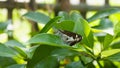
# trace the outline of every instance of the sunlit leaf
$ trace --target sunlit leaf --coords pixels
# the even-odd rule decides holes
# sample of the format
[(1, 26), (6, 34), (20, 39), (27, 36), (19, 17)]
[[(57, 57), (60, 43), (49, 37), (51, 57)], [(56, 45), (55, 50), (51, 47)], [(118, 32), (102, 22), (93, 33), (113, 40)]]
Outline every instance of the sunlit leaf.
[(102, 18), (110, 15), (115, 13), (120, 12), (120, 9), (118, 8), (112, 8), (108, 9), (99, 11), (91, 17), (89, 19), (88, 17), (88, 22), (91, 22), (100, 18)]
[(108, 19), (103, 18), (100, 22), (100, 24), (98, 26), (92, 27), (96, 29), (102, 29), (100, 30), (106, 29), (113, 28), (113, 26), (112, 22)]
[(120, 49), (113, 49), (109, 50), (106, 50), (101, 52), (101, 56), (102, 58), (107, 57), (113, 55), (117, 53), (120, 53)]
[(120, 63), (120, 52), (118, 53), (117, 53), (107, 57), (106, 59), (113, 61), (119, 61)]
[(93, 50), (95, 56), (99, 56), (99, 55), (101, 52), (102, 48), (99, 42), (95, 42), (93, 49)]
[[(80, 18), (80, 20), (79, 18), (77, 22), (76, 20), (75, 28), (74, 31), (78, 31), (82, 34), (81, 35), (88, 37), (88, 36), (90, 32), (90, 27), (87, 22), (88, 21), (83, 20), (85, 19)], [(79, 28), (79, 26), (80, 26), (80, 27)]]
[(42, 13), (38, 12), (31, 12), (33, 11), (29, 12), (23, 15), (24, 17), (30, 20), (34, 21), (38, 23), (41, 23), (46, 24), (50, 19), (51, 18), (46, 15)]
[(120, 22), (119, 22), (114, 26), (114, 31), (116, 37), (117, 35), (120, 31)]
[[(88, 47), (92, 48), (93, 46), (93, 34), (89, 25), (88, 26), (88, 22), (81, 18), (77, 20), (76, 21), (74, 29), (74, 33), (75, 32), (81, 35), (82, 35), (83, 38), (82, 43), (83, 41), (85, 45), (86, 44)], [(91, 39), (92, 39), (92, 40), (91, 41)]]

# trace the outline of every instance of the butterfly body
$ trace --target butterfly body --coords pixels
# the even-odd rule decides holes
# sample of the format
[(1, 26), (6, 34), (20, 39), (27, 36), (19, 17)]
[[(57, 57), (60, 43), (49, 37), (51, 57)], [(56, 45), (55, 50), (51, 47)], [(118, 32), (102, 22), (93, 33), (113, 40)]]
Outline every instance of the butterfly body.
[(59, 30), (60, 32), (60, 34), (62, 38), (62, 40), (71, 46), (81, 41), (82, 40), (82, 36), (78, 34), (68, 31), (63, 30)]

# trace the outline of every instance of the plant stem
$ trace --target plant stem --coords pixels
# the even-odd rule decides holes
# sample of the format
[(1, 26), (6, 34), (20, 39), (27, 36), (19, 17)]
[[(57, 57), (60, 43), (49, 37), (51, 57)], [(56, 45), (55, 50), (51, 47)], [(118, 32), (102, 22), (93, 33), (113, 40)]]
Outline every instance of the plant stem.
[(100, 68), (104, 68), (103, 67), (97, 59), (97, 62)]

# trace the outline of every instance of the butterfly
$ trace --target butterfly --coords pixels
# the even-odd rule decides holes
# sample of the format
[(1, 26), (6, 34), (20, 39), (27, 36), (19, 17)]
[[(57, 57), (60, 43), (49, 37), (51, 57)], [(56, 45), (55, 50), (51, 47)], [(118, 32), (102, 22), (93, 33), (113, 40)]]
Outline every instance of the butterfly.
[(59, 30), (59, 34), (64, 42), (70, 45), (71, 46), (72, 46), (77, 43), (81, 41), (82, 40), (82, 36), (78, 34), (68, 31), (64, 30)]

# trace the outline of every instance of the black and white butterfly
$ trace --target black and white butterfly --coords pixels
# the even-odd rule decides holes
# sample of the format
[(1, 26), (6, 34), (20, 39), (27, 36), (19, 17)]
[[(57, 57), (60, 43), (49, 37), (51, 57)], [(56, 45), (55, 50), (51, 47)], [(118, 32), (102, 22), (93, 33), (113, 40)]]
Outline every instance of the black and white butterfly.
[(71, 46), (81, 41), (82, 40), (82, 36), (78, 34), (68, 31), (64, 30), (58, 30), (59, 33), (58, 33), (61, 37), (63, 41)]

